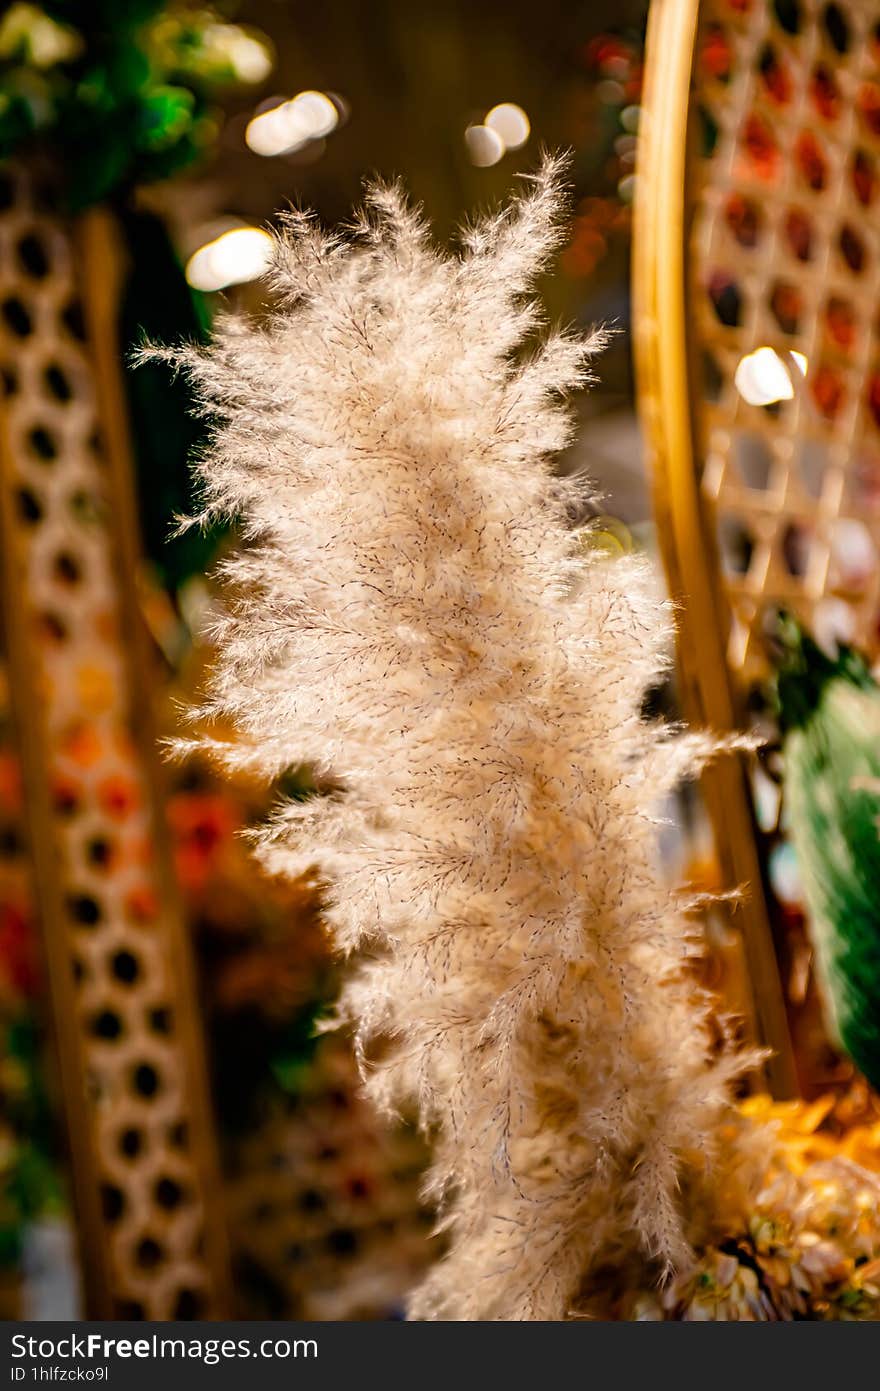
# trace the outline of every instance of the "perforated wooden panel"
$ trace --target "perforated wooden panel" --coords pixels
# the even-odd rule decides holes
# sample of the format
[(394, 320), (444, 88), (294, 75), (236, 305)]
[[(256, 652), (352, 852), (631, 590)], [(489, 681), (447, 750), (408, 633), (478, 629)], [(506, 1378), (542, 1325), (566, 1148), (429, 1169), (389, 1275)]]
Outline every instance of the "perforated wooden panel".
[(216, 1183), (187, 941), (166, 870), (163, 827), (156, 797), (147, 689), (134, 584), (133, 526), (113, 326), (115, 284), (112, 228), (105, 214), (93, 213), (75, 227), (44, 208), (38, 184), (19, 168), (0, 169), (0, 371), (4, 387), (0, 431), (3, 578), (12, 698), (23, 749), (27, 811), (59, 1047), (90, 1314), (158, 1318), (216, 1317), (227, 1309), (225, 1245), (221, 1223), (208, 1215)]
[(381, 1120), (362, 1096), (350, 1041), (341, 1035), (323, 1039), (300, 1093), (264, 1117), (262, 1122), (232, 1148), (227, 1178), (231, 1237), (235, 1262), (237, 1305), (240, 1315), (314, 1319), (356, 1319), (400, 1316), (406, 1296), (438, 1253), (436, 1241), (429, 1240), (434, 1214), (418, 1201), (426, 1158), (424, 1145), (410, 1129)]
[(691, 332), (698, 361), (700, 487), (712, 514), (729, 614), (727, 661), (737, 683), (748, 686), (766, 675), (765, 632), (779, 606), (794, 611), (821, 636), (845, 636), (876, 653), (880, 602), (880, 163), (880, 5), (869, 0), (709, 0), (700, 7), (692, 93), (694, 215), (689, 254)]

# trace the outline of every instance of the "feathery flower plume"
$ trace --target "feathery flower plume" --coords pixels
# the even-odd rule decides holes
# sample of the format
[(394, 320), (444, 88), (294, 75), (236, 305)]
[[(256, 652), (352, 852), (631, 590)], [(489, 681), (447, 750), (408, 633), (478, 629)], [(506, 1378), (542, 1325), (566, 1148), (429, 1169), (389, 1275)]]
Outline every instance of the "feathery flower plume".
[(292, 213), (277, 241), (272, 279), (280, 307), (264, 326), (227, 317), (209, 349), (183, 348), (166, 355), (190, 373), (215, 429), (200, 469), (206, 513), (240, 516), (247, 544), (225, 568), (229, 603), (216, 635), (220, 658), (205, 712), (233, 720), (241, 741), (214, 751), (271, 777), (306, 760), (339, 790), (323, 798), (283, 806), (257, 837), (260, 856), (274, 871), (293, 877), (317, 863), (330, 886), (328, 913), (341, 952), (358, 954), (339, 1012), (353, 1023), (367, 1091), (386, 1108), (415, 1097), (434, 1146), (429, 1188), (449, 1235), (449, 1251), (411, 1301), (415, 1318), (564, 1318), (583, 1280), (604, 1263), (640, 1258), (659, 1275), (688, 1263), (693, 1211), (711, 1210), (713, 1190), (732, 1170), (717, 1139), (740, 1058), (712, 1055), (706, 1009), (687, 973), (694, 945), (685, 905), (666, 886), (658, 857), (655, 806), (708, 749), (708, 740), (679, 738), (641, 716), (643, 692), (665, 663), (670, 621), (641, 560), (583, 559), (568, 524), (578, 485), (554, 477), (547, 463), (571, 436), (565, 395), (586, 383), (602, 337), (552, 331), (526, 354), (520, 348), (541, 322), (530, 288), (559, 240), (561, 162), (547, 157), (525, 194), (467, 231), (460, 255), (442, 254), (397, 186), (373, 186), (351, 235), (325, 233), (309, 214)]

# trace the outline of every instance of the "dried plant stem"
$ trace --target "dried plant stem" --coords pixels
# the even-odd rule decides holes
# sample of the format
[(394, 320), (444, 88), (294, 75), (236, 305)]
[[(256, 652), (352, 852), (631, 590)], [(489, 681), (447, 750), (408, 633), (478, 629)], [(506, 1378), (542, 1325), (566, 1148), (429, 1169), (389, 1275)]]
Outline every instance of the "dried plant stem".
[(681, 775), (707, 754), (708, 740), (682, 738), (642, 718), (642, 694), (664, 665), (670, 618), (640, 560), (583, 560), (566, 521), (576, 485), (554, 479), (547, 461), (570, 437), (564, 394), (586, 383), (601, 337), (551, 333), (525, 358), (513, 352), (540, 322), (529, 288), (557, 242), (560, 165), (548, 158), (523, 197), (467, 232), (461, 256), (441, 255), (397, 188), (373, 187), (352, 237), (324, 234), (309, 216), (294, 214), (277, 244), (274, 277), (280, 308), (266, 327), (227, 318), (209, 349), (169, 353), (193, 376), (216, 428), (201, 469), (207, 514), (235, 513), (244, 519), (248, 545), (228, 567), (229, 605), (216, 637), (222, 654), (206, 711), (233, 719), (242, 737), (224, 753), (271, 776), (305, 759), (344, 789), (331, 797), (284, 806), (257, 839), (263, 860), (291, 877), (317, 862), (331, 885), (330, 917), (341, 951), (359, 954), (340, 1012), (354, 1021), (367, 1089), (385, 1107), (415, 1097), (435, 1147), (429, 1187), (449, 1231), (450, 1250), (412, 1300), (414, 1317), (560, 1319), (589, 1271), (638, 1252), (662, 1271), (688, 1262), (689, 1214), (730, 1170), (716, 1139), (740, 1058), (711, 1056), (705, 1008), (686, 969), (694, 946), (685, 907), (667, 887), (658, 860), (655, 808)]

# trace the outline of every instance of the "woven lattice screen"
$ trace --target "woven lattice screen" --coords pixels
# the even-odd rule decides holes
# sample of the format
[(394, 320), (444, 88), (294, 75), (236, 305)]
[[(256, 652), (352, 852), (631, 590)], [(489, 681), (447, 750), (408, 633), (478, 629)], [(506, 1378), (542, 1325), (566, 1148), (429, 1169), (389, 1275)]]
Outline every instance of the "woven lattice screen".
[[(769, 665), (768, 638), (780, 609), (792, 610), (820, 639), (849, 638), (876, 655), (880, 609), (880, 357), (878, 346), (880, 119), (880, 6), (861, 0), (652, 0), (637, 177), (634, 272), (635, 326), (640, 402), (653, 469), (656, 518), (671, 592), (678, 601), (682, 705), (693, 722), (723, 730), (747, 724), (760, 703)], [(792, 1092), (796, 1079), (748, 770), (741, 760), (726, 759), (706, 776), (705, 789), (723, 875), (730, 886), (746, 885), (748, 896), (735, 916), (751, 986), (752, 1032), (774, 1050), (767, 1077), (778, 1094)]]
[(781, 605), (796, 612), (821, 635), (844, 634), (872, 652), (877, 650), (880, 591), (880, 229), (877, 222), (880, 139), (880, 7), (873, 3), (808, 3), (804, 0), (714, 0), (701, 6), (694, 67), (694, 218), (690, 241), (690, 329), (699, 358), (700, 486), (713, 518), (730, 621), (726, 659), (738, 685), (764, 676), (767, 618)]

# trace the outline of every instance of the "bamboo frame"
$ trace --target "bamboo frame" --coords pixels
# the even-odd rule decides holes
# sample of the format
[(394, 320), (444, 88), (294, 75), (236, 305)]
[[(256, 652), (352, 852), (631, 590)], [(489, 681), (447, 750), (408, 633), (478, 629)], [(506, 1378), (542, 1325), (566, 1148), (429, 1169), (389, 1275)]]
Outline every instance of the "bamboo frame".
[[(727, 628), (712, 542), (700, 496), (696, 467), (695, 391), (689, 323), (686, 260), (690, 208), (688, 185), (691, 75), (699, 11), (699, 0), (653, 0), (649, 19), (643, 116), (639, 142), (634, 234), (633, 291), (638, 396), (651, 459), (655, 515), (670, 591), (680, 613), (678, 650), (683, 711), (692, 723), (725, 732), (738, 727), (736, 704), (728, 673), (724, 640)], [(763, 875), (745, 772), (741, 759), (727, 756), (705, 773), (703, 783), (724, 881), (731, 886), (744, 885), (748, 891), (737, 912), (752, 992), (752, 1025), (758, 1042), (773, 1050), (766, 1064), (766, 1079), (777, 1097), (795, 1095), (797, 1082), (772, 931), (763, 889)]]

